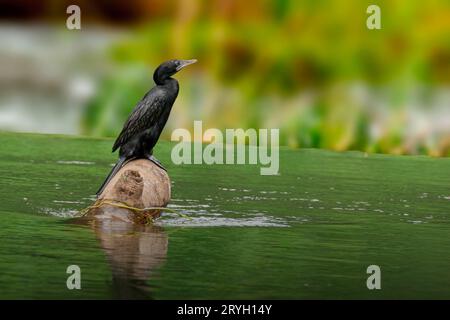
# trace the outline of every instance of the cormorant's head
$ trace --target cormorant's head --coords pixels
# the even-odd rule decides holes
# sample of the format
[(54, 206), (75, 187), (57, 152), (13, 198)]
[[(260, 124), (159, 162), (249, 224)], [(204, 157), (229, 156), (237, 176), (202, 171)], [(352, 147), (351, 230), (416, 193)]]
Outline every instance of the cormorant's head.
[(155, 83), (159, 84), (163, 84), (165, 80), (172, 76), (185, 67), (198, 61), (196, 59), (186, 60), (178, 60), (174, 59), (176, 60), (170, 60), (162, 63), (155, 71), (153, 77)]

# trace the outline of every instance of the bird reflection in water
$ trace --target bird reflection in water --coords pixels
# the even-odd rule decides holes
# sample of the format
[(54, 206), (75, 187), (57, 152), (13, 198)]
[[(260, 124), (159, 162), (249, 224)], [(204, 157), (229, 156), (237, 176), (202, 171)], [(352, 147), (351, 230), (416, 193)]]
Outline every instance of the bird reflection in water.
[(148, 283), (155, 272), (164, 262), (167, 256), (168, 244), (168, 237), (161, 227), (150, 225), (139, 225), (113, 219), (94, 219), (91, 224), (102, 247), (105, 251), (111, 266), (113, 279), (113, 287), (115, 298), (120, 299), (147, 299), (151, 298), (151, 288)]

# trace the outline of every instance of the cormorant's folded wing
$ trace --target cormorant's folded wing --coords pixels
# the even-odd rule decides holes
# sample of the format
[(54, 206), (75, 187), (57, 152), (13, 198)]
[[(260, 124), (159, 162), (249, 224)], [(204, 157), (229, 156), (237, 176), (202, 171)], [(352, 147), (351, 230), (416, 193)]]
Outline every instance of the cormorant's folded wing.
[(156, 95), (149, 92), (137, 105), (126, 121), (122, 130), (115, 142), (113, 146), (112, 151), (113, 152), (125, 144), (129, 141), (136, 135), (142, 132), (156, 124), (161, 114), (164, 104), (162, 100)]

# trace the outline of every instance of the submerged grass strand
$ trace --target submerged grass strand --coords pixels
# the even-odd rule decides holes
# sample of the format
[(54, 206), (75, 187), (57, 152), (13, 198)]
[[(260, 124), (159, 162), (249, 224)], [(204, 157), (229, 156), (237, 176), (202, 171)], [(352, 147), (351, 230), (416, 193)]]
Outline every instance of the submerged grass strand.
[(134, 212), (143, 212), (151, 210), (155, 210), (166, 211), (177, 214), (181, 217), (188, 219), (192, 218), (188, 216), (178, 211), (179, 210), (172, 209), (165, 207), (151, 207), (139, 208), (131, 206), (128, 205), (119, 201), (114, 201), (106, 199), (102, 199), (102, 200), (96, 202), (92, 205), (85, 208), (80, 211), (80, 216), (82, 217), (86, 215), (91, 209), (94, 209), (102, 207), (104, 205), (108, 205), (120, 208), (131, 210)]

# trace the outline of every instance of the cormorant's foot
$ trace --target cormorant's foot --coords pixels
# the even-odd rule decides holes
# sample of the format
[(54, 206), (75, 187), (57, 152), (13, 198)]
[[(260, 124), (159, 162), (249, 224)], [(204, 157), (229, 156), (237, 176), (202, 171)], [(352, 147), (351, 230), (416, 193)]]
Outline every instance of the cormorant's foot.
[(162, 165), (160, 161), (156, 159), (153, 155), (149, 155), (151, 156), (148, 156), (148, 160), (152, 161), (154, 163), (159, 167), (165, 171), (167, 172), (166, 168)]

